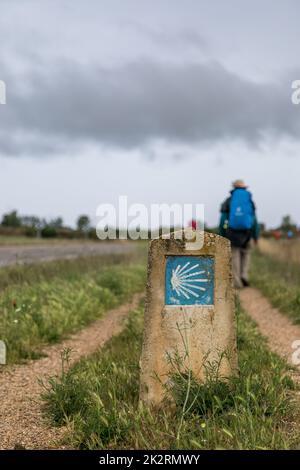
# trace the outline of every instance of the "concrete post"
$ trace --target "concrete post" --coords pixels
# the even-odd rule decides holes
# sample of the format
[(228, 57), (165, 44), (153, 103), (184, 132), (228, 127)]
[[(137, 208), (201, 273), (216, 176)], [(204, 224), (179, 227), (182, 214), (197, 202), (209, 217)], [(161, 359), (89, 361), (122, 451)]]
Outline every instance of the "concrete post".
[(198, 381), (206, 381), (206, 365), (220, 363), (219, 371), (220, 377), (228, 377), (237, 372), (236, 328), (235, 322), (234, 293), (232, 282), (230, 242), (226, 239), (215, 234), (205, 233), (202, 247), (192, 250), (192, 245), (183, 239), (178, 239), (178, 232), (169, 239), (160, 238), (151, 241), (148, 259), (148, 277), (146, 297), (144, 334), (141, 364), (140, 400), (148, 404), (160, 405), (166, 394), (165, 384), (169, 382), (173, 367), (171, 358), (176, 356), (182, 358), (182, 368), (191, 370)]

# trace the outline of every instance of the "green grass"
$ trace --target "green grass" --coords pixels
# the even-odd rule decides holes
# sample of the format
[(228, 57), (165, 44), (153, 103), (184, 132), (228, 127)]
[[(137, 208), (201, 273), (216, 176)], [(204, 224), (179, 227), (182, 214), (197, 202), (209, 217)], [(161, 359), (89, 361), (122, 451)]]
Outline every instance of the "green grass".
[(87, 449), (265, 449), (285, 449), (296, 445), (290, 423), (294, 410), (291, 401), (291, 390), (294, 386), (289, 376), (286, 364), (279, 358), (268, 350), (264, 340), (258, 333), (254, 323), (242, 312), (238, 311), (238, 341), (240, 376), (224, 384), (212, 376), (205, 386), (192, 381), (192, 389), (189, 399), (190, 409), (182, 421), (183, 401), (186, 396), (187, 384), (185, 380), (178, 381), (174, 394), (176, 406), (173, 410), (166, 408), (156, 412), (138, 404), (139, 382), (139, 361), (141, 350), (143, 314), (142, 307), (132, 313), (125, 329), (121, 334), (109, 341), (103, 350), (88, 358), (82, 360), (67, 371), (63, 371), (61, 377), (54, 377), (46, 384), (43, 396), (46, 416), (57, 426), (69, 424), (69, 444), (76, 448)]
[(0, 233), (0, 246), (19, 245), (31, 245), (42, 244), (46, 242), (46, 240), (41, 238), (32, 237), (28, 237), (20, 235), (21, 236), (13, 235), (1, 235)]
[(27, 245), (25, 246), (32, 245), (57, 245), (82, 243), (93, 243), (93, 241), (80, 238), (74, 238), (68, 239), (70, 238), (44, 238), (32, 236), (18, 235), (6, 235), (0, 234), (0, 246), (12, 246)]
[(296, 263), (282, 261), (265, 254), (263, 254), (256, 250), (253, 254), (251, 268), (251, 281), (255, 287), (259, 288), (264, 295), (269, 298), (273, 306), (277, 307), (284, 313), (288, 314), (295, 323), (300, 323), (300, 265)]
[(145, 267), (136, 259), (124, 256), (114, 257), (95, 257), (25, 266), (8, 268), (1, 270), (0, 283), (2, 290), (0, 301), (0, 338), (5, 341), (7, 347), (8, 363), (19, 362), (27, 359), (39, 357), (42, 348), (45, 344), (56, 342), (66, 335), (75, 331), (99, 317), (107, 310), (116, 306), (130, 299), (133, 293), (143, 290), (145, 282)]
[(6, 235), (0, 234), (0, 246), (12, 246), (27, 245), (25, 246), (32, 245), (57, 245), (83, 243), (90, 244), (94, 243), (98, 243), (99, 241), (98, 239), (92, 240), (93, 239), (75, 238), (45, 238), (33, 236), (17, 235)]
[(144, 263), (146, 250), (138, 246), (132, 252), (124, 254), (116, 254), (89, 256), (84, 256), (73, 259), (63, 259), (38, 263), (24, 264), (17, 264), (10, 266), (0, 268), (0, 291), (13, 285), (27, 284), (31, 285), (37, 282), (53, 280), (53, 278), (68, 279), (80, 279), (81, 275), (88, 272), (93, 273), (98, 271), (104, 266), (112, 265), (131, 262), (135, 262)]

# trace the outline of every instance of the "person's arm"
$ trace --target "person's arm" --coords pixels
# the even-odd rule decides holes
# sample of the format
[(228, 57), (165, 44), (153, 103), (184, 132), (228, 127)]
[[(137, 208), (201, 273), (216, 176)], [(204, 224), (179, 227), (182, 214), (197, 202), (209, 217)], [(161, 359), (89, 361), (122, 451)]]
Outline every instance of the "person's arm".
[(254, 215), (254, 219), (252, 228), (251, 232), (251, 236), (255, 242), (257, 242), (259, 238), (260, 232), (260, 227), (257, 219), (256, 212), (256, 206), (253, 200), (251, 199), (253, 207)]
[(223, 236), (224, 237), (226, 233), (226, 222), (228, 218), (228, 214), (224, 212), (221, 212), (219, 227), (219, 235)]
[(254, 215), (254, 221), (252, 229), (252, 237), (256, 243), (258, 241), (260, 233), (260, 227), (258, 222), (257, 219), (256, 215)]
[(230, 202), (230, 198), (229, 198), (222, 204), (221, 209), (221, 213), (219, 227), (219, 234), (222, 236), (226, 236), (227, 225), (228, 217), (229, 219)]

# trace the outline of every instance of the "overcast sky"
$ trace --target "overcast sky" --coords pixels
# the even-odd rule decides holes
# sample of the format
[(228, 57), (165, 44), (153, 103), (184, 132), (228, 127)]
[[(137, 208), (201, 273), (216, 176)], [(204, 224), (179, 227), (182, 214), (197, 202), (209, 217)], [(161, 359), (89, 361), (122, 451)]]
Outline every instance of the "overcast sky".
[(299, 20), (300, 6), (299, 0), (206, 0), (24, 0), (0, 0), (0, 80), (4, 80), (7, 88), (7, 105), (0, 105), (0, 215), (15, 208), (21, 213), (52, 217), (61, 215), (67, 224), (73, 224), (78, 214), (87, 213), (93, 218), (99, 203), (116, 202), (119, 195), (127, 195), (130, 203), (204, 203), (207, 224), (217, 224), (220, 202), (227, 196), (232, 180), (242, 177), (247, 181), (256, 201), (259, 219), (274, 227), (287, 212), (300, 224), (300, 206), (298, 199), (300, 168), (300, 106), (291, 104), (291, 82), (300, 78), (299, 50), (300, 38)]

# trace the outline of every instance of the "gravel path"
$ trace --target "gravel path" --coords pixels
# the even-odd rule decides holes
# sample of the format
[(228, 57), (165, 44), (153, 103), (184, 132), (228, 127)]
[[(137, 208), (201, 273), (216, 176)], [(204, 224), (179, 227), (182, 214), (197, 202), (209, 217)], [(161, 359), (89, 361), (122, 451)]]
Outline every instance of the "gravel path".
[(0, 267), (11, 265), (18, 263), (22, 264), (33, 263), (58, 259), (72, 259), (81, 256), (104, 255), (128, 253), (134, 249), (134, 244), (116, 241), (110, 242), (103, 241), (93, 242), (75, 242), (54, 242), (32, 245), (0, 246)]
[(58, 444), (66, 429), (49, 427), (45, 422), (42, 415), (40, 394), (42, 389), (37, 380), (61, 373), (61, 352), (66, 348), (71, 348), (73, 351), (71, 355), (70, 365), (77, 361), (80, 357), (93, 353), (113, 336), (119, 333), (123, 327), (123, 321), (131, 310), (137, 307), (143, 294), (136, 294), (131, 302), (108, 312), (104, 318), (98, 320), (75, 335), (56, 345), (46, 347), (44, 351), (47, 357), (21, 365), (4, 368), (0, 365), (0, 449), (10, 449), (24, 447), (28, 449), (43, 449), (64, 448)]
[(289, 318), (271, 305), (269, 301), (261, 294), (259, 290), (252, 288), (242, 289), (240, 293), (240, 300), (243, 308), (255, 321), (258, 325), (260, 332), (267, 338), (270, 349), (285, 359), (292, 365), (292, 355), (295, 350), (292, 347), (292, 343), (296, 340), (300, 340), (300, 326), (293, 324)]

